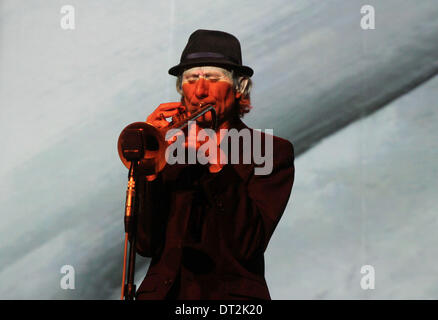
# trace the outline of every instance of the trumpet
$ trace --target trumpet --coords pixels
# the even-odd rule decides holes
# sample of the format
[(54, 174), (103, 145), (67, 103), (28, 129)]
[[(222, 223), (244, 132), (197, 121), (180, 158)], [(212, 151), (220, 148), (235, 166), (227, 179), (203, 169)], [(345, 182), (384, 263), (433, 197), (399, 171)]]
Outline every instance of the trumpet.
[(216, 111), (213, 104), (204, 104), (200, 103), (198, 109), (189, 115), (187, 111), (174, 115), (168, 126), (161, 128), (155, 127), (145, 122), (137, 122), (130, 124), (124, 128), (119, 137), (118, 142), (118, 153), (121, 160), (125, 166), (129, 169), (132, 161), (136, 161), (141, 169), (141, 172), (147, 175), (155, 174), (163, 170), (166, 164), (165, 154), (168, 144), (165, 138), (168, 131), (172, 129), (183, 129), (187, 127), (189, 121), (194, 121), (208, 112), (211, 112), (212, 118), (211, 129), (217, 131), (217, 118)]

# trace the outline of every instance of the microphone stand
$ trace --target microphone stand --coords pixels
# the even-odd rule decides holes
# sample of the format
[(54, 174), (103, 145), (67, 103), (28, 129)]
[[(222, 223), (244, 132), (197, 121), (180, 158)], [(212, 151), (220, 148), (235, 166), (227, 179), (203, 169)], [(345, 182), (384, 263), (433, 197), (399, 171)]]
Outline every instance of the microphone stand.
[[(134, 300), (135, 296), (136, 287), (134, 283), (136, 248), (136, 241), (138, 202), (139, 196), (136, 192), (136, 187), (137, 179), (139, 174), (151, 174), (155, 172), (155, 165), (154, 158), (145, 158), (145, 154), (149, 143), (147, 133), (151, 126), (141, 122), (137, 122), (127, 126), (120, 135), (118, 141), (118, 150), (120, 158), (127, 168), (129, 168), (128, 181), (126, 196), (124, 224), (125, 232), (125, 238), (123, 264), (123, 280), (121, 290), (121, 300)], [(129, 243), (129, 258), (128, 255), (128, 241)], [(128, 262), (128, 275), (126, 272)], [(155, 146), (152, 142), (152, 148)]]
[[(134, 281), (135, 268), (136, 248), (136, 220), (137, 216), (136, 185), (136, 177), (137, 161), (133, 160), (131, 163), (128, 177), (128, 184), (126, 194), (125, 215), (124, 220), (125, 232), (125, 236), (123, 268), (123, 280), (121, 292), (121, 300), (134, 300), (136, 288)], [(130, 243), (129, 250), (128, 274), (126, 279), (126, 272), (127, 252), (128, 242)]]

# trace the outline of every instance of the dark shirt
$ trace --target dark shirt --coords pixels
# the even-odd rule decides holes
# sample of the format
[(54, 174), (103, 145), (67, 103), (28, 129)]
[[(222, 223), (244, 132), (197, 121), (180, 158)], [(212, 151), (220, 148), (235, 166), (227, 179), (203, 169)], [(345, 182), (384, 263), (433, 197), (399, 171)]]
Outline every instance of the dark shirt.
[[(214, 173), (210, 173), (208, 166), (196, 164), (191, 166), (184, 172), (182, 180), (186, 189), (193, 191), (193, 199), (189, 218), (182, 246), (182, 260), (181, 265), (173, 286), (167, 295), (165, 299), (184, 299), (189, 296), (196, 296), (200, 299), (219, 299), (220, 297), (214, 289), (215, 285), (214, 282), (215, 278), (210, 275), (215, 272), (216, 263), (211, 257), (208, 248), (202, 246), (207, 237), (204, 233), (209, 232), (210, 226), (203, 226), (211, 222), (210, 216), (216, 214), (212, 209), (211, 202), (204, 191), (206, 186), (213, 182), (216, 177), (229, 174), (228, 170), (230, 169), (228, 165), (224, 166), (221, 171)], [(216, 283), (217, 288), (221, 283)]]

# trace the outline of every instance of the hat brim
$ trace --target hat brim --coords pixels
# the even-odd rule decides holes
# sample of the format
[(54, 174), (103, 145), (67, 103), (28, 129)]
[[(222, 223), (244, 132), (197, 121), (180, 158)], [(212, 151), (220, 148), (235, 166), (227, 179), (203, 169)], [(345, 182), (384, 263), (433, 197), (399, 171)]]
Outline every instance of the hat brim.
[(210, 59), (194, 59), (190, 61), (183, 62), (169, 69), (168, 72), (170, 75), (177, 76), (182, 74), (184, 70), (194, 67), (201, 66), (213, 66), (222, 67), (226, 69), (231, 69), (237, 71), (240, 75), (251, 77), (254, 72), (250, 67), (246, 66), (239, 65), (231, 62), (227, 60), (218, 59), (214, 59), (208, 58)]

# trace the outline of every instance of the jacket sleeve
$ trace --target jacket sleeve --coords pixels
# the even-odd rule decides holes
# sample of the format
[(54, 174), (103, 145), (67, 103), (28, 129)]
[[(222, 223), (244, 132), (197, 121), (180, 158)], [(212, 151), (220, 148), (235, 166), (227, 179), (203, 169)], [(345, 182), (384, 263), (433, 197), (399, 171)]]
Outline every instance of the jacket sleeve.
[(166, 186), (160, 173), (154, 181), (147, 181), (145, 176), (139, 176), (137, 184), (137, 191), (138, 195), (137, 200), (138, 205), (137, 216), (136, 243), (136, 249), (138, 254), (145, 257), (152, 257), (159, 255), (164, 246), (165, 232), (168, 210), (166, 203)]
[(295, 176), (294, 157), (294, 151), (293, 146), (288, 140), (283, 140), (281, 148), (276, 150), (273, 161), (273, 169), (270, 175), (251, 175), (247, 186), (248, 208), (247, 206), (248, 223), (251, 227), (241, 231), (240, 255), (243, 259), (248, 260), (257, 255), (265, 252), (271, 237), (277, 225), (281, 218), (289, 200)]

